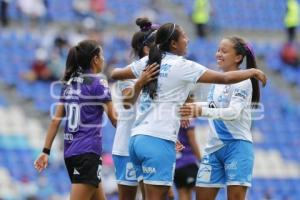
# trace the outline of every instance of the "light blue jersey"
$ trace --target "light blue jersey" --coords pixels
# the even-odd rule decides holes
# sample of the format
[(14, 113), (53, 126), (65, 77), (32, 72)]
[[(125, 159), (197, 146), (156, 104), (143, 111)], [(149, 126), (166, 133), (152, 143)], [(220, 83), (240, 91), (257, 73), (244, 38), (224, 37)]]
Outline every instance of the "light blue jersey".
[[(165, 185), (172, 186), (176, 160), (175, 145), (180, 125), (180, 118), (178, 114), (178, 109), (186, 100), (189, 93), (196, 83), (198, 79), (202, 76), (207, 69), (203, 66), (179, 56), (172, 54), (166, 53), (161, 61), (160, 72), (158, 78), (158, 82), (157, 95), (154, 100), (149, 97), (148, 93), (142, 92), (137, 110), (137, 115), (136, 120), (133, 126), (131, 136), (129, 148), (130, 154), (130, 158), (134, 166), (138, 180), (143, 179), (143, 183), (155, 185)], [(146, 57), (134, 63), (131, 68), (136, 77), (140, 76), (145, 68), (149, 57)]]
[(118, 120), (117, 127), (112, 149), (113, 159), (115, 167), (115, 174), (118, 185), (137, 186), (138, 184), (136, 173), (133, 164), (130, 160), (129, 153), (129, 142), (131, 131), (132, 126), (135, 120), (135, 105), (130, 109), (125, 109), (123, 105), (123, 97), (122, 92), (126, 89), (133, 88), (136, 80), (127, 80), (123, 81), (118, 81), (115, 86), (114, 89), (116, 100), (118, 116)]
[(197, 177), (196, 186), (201, 187), (211, 187), (215, 188), (222, 187), (225, 185), (240, 185), (250, 187), (251, 185), (252, 174), (254, 158), (253, 150), (252, 137), (250, 130), (251, 124), (251, 111), (252, 89), (251, 81), (249, 79), (239, 83), (228, 85), (213, 85), (208, 98), (208, 103), (209, 107), (204, 107), (202, 110), (202, 116), (209, 117), (210, 132), (207, 145), (205, 148), (204, 155), (201, 162)]
[[(186, 100), (190, 91), (195, 85), (198, 79), (203, 75), (207, 68), (195, 62), (188, 60), (183, 57), (168, 53), (162, 59), (158, 81), (157, 97), (153, 100), (148, 94), (143, 92), (141, 95), (139, 105), (137, 109), (137, 118), (132, 131), (132, 136), (140, 134), (147, 135), (176, 142), (180, 124), (180, 118), (178, 115), (178, 109)], [(139, 77), (145, 68), (148, 58), (149, 57), (144, 57), (144, 58), (134, 63), (131, 68), (136, 77)]]
[(252, 89), (252, 85), (250, 79), (238, 83), (230, 85), (213, 85), (209, 93), (208, 102), (209, 108), (203, 108), (202, 115), (209, 118), (210, 132), (207, 145), (205, 149), (205, 153), (211, 153), (219, 149), (224, 146), (227, 141), (238, 140), (244, 140), (252, 142), (252, 136), (250, 131), (251, 125), (251, 111)]
[(112, 151), (113, 156), (114, 155), (125, 156), (129, 156), (128, 148), (130, 135), (131, 133), (131, 129), (136, 117), (135, 110), (135, 106), (134, 106), (130, 109), (124, 109), (123, 104), (122, 99), (123, 101), (122, 91), (128, 88), (133, 88), (135, 83), (135, 80), (127, 80), (125, 81), (118, 81), (116, 84), (115, 90), (114, 90), (117, 100), (117, 106), (116, 106), (118, 114), (118, 121), (116, 129), (116, 133), (114, 139)]

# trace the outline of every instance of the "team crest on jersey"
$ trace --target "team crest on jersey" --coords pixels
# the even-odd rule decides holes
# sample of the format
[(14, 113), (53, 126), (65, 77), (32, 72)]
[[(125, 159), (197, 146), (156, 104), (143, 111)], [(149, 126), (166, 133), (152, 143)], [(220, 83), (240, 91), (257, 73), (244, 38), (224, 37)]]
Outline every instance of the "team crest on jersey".
[(104, 79), (100, 79), (99, 82), (101, 84), (105, 87), (108, 87), (108, 81)]
[(225, 95), (229, 95), (230, 88), (231, 86), (230, 85), (226, 85), (224, 88), (223, 93)]

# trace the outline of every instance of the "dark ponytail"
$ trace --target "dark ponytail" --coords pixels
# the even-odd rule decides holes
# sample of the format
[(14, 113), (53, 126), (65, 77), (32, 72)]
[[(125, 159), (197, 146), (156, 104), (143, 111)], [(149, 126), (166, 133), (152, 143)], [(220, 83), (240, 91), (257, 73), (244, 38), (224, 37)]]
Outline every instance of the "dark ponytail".
[[(149, 57), (147, 64), (150, 65), (154, 63), (155, 63), (159, 64), (159, 68), (160, 68), (161, 62), (163, 57), (166, 52), (170, 52), (170, 47), (172, 39), (173, 40), (177, 41), (180, 35), (179, 26), (175, 24), (171, 23), (166, 23), (159, 28), (156, 34), (155, 45), (150, 48)], [(158, 80), (157, 78), (145, 85), (144, 90), (144, 91), (148, 92), (151, 98), (154, 99), (156, 96), (158, 84)]]
[(76, 47), (71, 47), (68, 54), (66, 62), (66, 66), (65, 73), (63, 79), (63, 81), (68, 81), (71, 77), (74, 72), (76, 72), (77, 66), (78, 66), (77, 59)]
[(91, 68), (91, 61), (94, 56), (99, 55), (101, 48), (97, 43), (96, 41), (90, 40), (85, 40), (81, 42), (78, 45), (73, 47), (69, 50), (66, 62), (66, 66), (65, 73), (63, 77), (63, 81), (68, 81), (70, 78), (77, 77)]
[[(236, 52), (238, 55), (242, 55), (243, 57), (239, 64), (239, 66), (242, 62), (244, 57), (246, 57), (246, 68), (249, 69), (253, 68), (257, 68), (257, 66), (254, 53), (252, 50), (252, 48), (242, 39), (238, 37), (229, 37), (231, 38), (227, 38), (232, 41), (234, 45), (234, 48)], [(252, 108), (257, 108), (260, 101), (260, 90), (259, 83), (257, 79), (251, 78), (252, 88)]]
[[(252, 88), (252, 106), (253, 108), (257, 108), (260, 100), (260, 89), (258, 80), (254, 78), (251, 78)], [(245, 49), (246, 47), (246, 68), (248, 69), (253, 68), (257, 68), (256, 60), (255, 59), (252, 49), (246, 43)]]
[[(160, 69), (161, 61), (162, 61), (163, 53), (160, 49), (158, 45), (154, 45), (154, 46), (150, 48), (149, 55), (149, 59), (147, 64), (149, 65), (155, 63), (155, 62), (159, 65), (159, 69), (158, 70)], [(153, 99), (155, 98), (157, 93), (158, 79), (158, 78), (159, 73), (156, 78), (157, 79), (152, 80), (152, 81), (145, 85), (143, 91), (149, 93), (150, 98)]]
[(139, 26), (140, 30), (135, 33), (132, 38), (131, 44), (133, 51), (134, 55), (139, 58), (146, 56), (144, 52), (144, 47), (146, 46), (151, 47), (155, 40), (156, 31), (158, 27), (151, 24), (153, 23), (147, 18), (137, 18), (136, 21), (136, 25)]

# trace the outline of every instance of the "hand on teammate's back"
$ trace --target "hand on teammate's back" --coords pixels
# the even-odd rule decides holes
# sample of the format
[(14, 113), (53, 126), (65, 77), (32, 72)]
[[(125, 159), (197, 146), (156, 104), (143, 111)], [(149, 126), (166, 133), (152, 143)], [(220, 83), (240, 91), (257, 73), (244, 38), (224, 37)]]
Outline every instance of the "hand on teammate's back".
[(156, 63), (154, 63), (146, 67), (138, 81), (144, 86), (145, 85), (149, 82), (155, 79), (155, 77), (156, 79), (159, 72), (159, 65)]

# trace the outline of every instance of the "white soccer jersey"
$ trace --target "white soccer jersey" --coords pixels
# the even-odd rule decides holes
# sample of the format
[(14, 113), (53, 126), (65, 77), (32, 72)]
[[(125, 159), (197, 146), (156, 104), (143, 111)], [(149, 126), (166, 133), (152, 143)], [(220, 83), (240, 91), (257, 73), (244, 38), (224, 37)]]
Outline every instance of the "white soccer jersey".
[[(180, 125), (180, 118), (178, 114), (178, 108), (185, 102), (190, 91), (197, 81), (207, 69), (203, 66), (192, 61), (188, 60), (183, 57), (168, 53), (162, 59), (158, 81), (157, 97), (153, 100), (150, 97), (147, 92), (142, 92), (137, 110), (137, 117), (132, 130), (132, 136), (139, 134), (148, 135), (176, 142), (178, 132)], [(139, 77), (144, 69), (148, 60), (148, 56), (134, 63), (131, 68), (136, 77)]]
[(202, 116), (209, 117), (210, 133), (208, 137), (208, 143), (205, 149), (205, 153), (211, 153), (219, 149), (223, 146), (226, 141), (235, 140), (244, 140), (252, 142), (252, 135), (250, 131), (251, 125), (251, 111), (252, 89), (252, 85), (250, 79), (238, 83), (229, 85), (217, 85), (219, 84), (212, 85), (208, 98), (208, 102), (209, 108), (202, 108)]
[(125, 81), (118, 81), (116, 87), (116, 95), (118, 100), (116, 108), (118, 113), (118, 119), (116, 131), (113, 144), (112, 153), (113, 155), (128, 156), (129, 156), (129, 148), (128, 150), (130, 136), (131, 132), (131, 129), (136, 117), (135, 106), (134, 106), (130, 109), (125, 109), (123, 106), (122, 98), (123, 100), (122, 91), (128, 88), (133, 88), (134, 84), (135, 84), (135, 80), (127, 80)]

